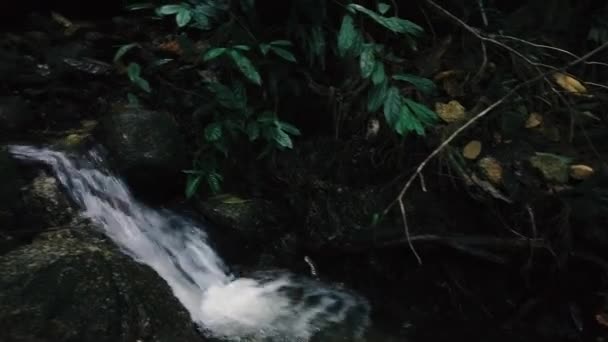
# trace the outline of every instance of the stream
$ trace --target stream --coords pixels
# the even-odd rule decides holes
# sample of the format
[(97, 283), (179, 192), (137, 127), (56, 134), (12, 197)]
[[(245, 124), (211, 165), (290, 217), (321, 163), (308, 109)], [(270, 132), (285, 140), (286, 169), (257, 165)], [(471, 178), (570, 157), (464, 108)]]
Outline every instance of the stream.
[(235, 341), (249, 340), (282, 341), (308, 341), (322, 335), (324, 340), (336, 340), (351, 341), (363, 338), (369, 323), (370, 307), (366, 300), (353, 292), (312, 279), (277, 270), (263, 270), (252, 272), (245, 277), (236, 277), (212, 247), (205, 232), (205, 227), (190, 219), (169, 210), (152, 208), (136, 200), (122, 180), (112, 173), (104, 161), (100, 148), (91, 149), (83, 156), (76, 157), (62, 152), (44, 148), (14, 145), (9, 148), (11, 153), (21, 160), (48, 164), (69, 195), (82, 210), (82, 215), (94, 222), (99, 229), (133, 259), (152, 268), (169, 284), (175, 296), (188, 311), (192, 319), (204, 334), (211, 337)]

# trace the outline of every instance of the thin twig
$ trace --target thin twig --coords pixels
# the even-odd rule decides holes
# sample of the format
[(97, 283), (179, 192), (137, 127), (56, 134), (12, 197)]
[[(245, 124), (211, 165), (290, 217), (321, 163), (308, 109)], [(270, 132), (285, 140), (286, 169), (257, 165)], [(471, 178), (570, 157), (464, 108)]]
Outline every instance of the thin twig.
[(422, 261), (419, 255), (413, 245), (412, 241), (410, 237), (409, 227), (407, 221), (407, 217), (404, 205), (402, 198), (399, 198), (398, 201), (402, 218), (402, 220), (404, 227), (406, 239), (408, 243), (409, 247), (416, 258), (419, 264), (422, 264)]
[[(409, 178), (399, 193), (395, 200), (390, 203), (384, 211), (384, 216), (391, 210), (396, 203), (398, 203), (402, 212), (402, 218), (406, 219), (406, 214), (403, 205), (403, 198), (405, 194), (409, 189), (413, 182), (432, 159), (436, 156), (444, 149), (458, 136), (464, 131), (476, 122), (491, 112), (520, 90), (530, 84), (546, 77), (555, 70), (550, 70), (518, 85), (512, 89), (504, 96), (490, 105), (485, 109), (470, 119), (455, 131), (434, 150), (419, 164), (414, 173)], [(583, 56), (569, 63), (558, 70), (564, 70), (580, 63), (608, 47), (608, 41)], [(410, 242), (410, 247), (420, 263), (420, 259)], [(404, 220), (406, 235), (409, 235), (409, 228)], [(431, 0), (426, 1), (433, 2)]]

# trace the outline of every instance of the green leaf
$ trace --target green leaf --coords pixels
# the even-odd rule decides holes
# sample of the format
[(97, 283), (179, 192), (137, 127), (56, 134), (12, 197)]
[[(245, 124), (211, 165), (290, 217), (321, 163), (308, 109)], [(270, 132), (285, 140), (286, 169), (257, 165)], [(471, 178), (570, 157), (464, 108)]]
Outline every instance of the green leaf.
[(263, 55), (267, 55), (271, 46), (269, 44), (263, 43), (259, 45), (259, 48)]
[(130, 63), (127, 67), (127, 74), (130, 81), (146, 92), (151, 92), (150, 86), (148, 82), (140, 76), (141, 70), (141, 66), (137, 63)]
[(410, 107), (412, 111), (415, 115), (418, 120), (425, 125), (432, 125), (438, 121), (438, 115), (432, 110), (426, 106), (410, 99), (404, 99), (404, 103), (409, 107)]
[(225, 48), (211, 48), (213, 49), (209, 49), (205, 54), (203, 58), (204, 61), (209, 61), (218, 57), (225, 53), (228, 50)]
[(383, 108), (385, 118), (387, 122), (391, 128), (395, 129), (399, 121), (401, 112), (402, 104), (402, 98), (399, 91), (396, 87), (392, 86), (388, 89)]
[(354, 23), (353, 17), (350, 15), (345, 15), (342, 21), (341, 27), (338, 36), (338, 52), (341, 57), (344, 57), (347, 53), (353, 46), (357, 37), (357, 32)]
[(376, 112), (385, 102), (386, 97), (388, 93), (388, 82), (385, 81), (378, 85), (373, 86), (370, 91), (368, 95), (367, 110), (370, 112)]
[(221, 190), (221, 182), (223, 181), (223, 177), (218, 173), (216, 171), (212, 171), (208, 173), (207, 178), (207, 182), (211, 191), (211, 192), (215, 194), (220, 192)]
[(375, 68), (376, 61), (375, 56), (374, 49), (373, 45), (368, 45), (364, 47), (363, 51), (360, 56), (360, 64), (361, 74), (364, 79), (369, 78), (372, 74)]
[(379, 3), (378, 4), (378, 12), (383, 15), (387, 13), (390, 9), (392, 7), (388, 4), (381, 2)]
[(151, 3), (136, 3), (128, 5), (126, 7), (127, 10), (136, 11), (134, 10), (150, 9), (155, 7), (155, 5)]
[(270, 49), (276, 54), (286, 60), (292, 62), (297, 62), (297, 61), (294, 55), (290, 52), (285, 49), (279, 47), (271, 46)]
[(218, 141), (222, 136), (222, 127), (221, 123), (217, 122), (213, 122), (205, 127), (204, 132), (204, 134), (206, 141), (211, 142)]
[(189, 175), (186, 186), (185, 195), (187, 199), (190, 199), (197, 191), (199, 187), (202, 176), (201, 174), (198, 174), (194, 175)]
[(287, 40), (276, 40), (271, 42), (270, 41), (270, 45), (277, 46), (291, 46), (293, 45), (292, 42), (291, 42)]
[(291, 135), (298, 136), (301, 134), (300, 130), (294, 126), (288, 123), (284, 122), (278, 122), (278, 124), (281, 130)]
[(436, 89), (435, 83), (429, 79), (410, 74), (399, 74), (391, 76), (395, 80), (408, 82), (413, 85), (420, 91), (425, 94), (429, 95), (433, 93)]
[(146, 92), (149, 93), (151, 92), (151, 89), (148, 81), (142, 78), (136, 78), (134, 82), (137, 86)]
[(141, 66), (137, 63), (130, 63), (127, 67), (127, 74), (131, 82), (133, 82), (140, 77), (141, 70)]
[(122, 58), (128, 51), (135, 47), (137, 47), (140, 45), (136, 43), (130, 43), (132, 44), (127, 44), (120, 47), (117, 51), (113, 59), (114, 62), (116, 62)]
[(128, 93), (127, 96), (128, 101), (128, 105), (131, 107), (138, 108), (140, 107), (139, 98), (138, 100), (137, 96), (132, 93)]
[(190, 9), (184, 8), (183, 8), (177, 13), (176, 18), (176, 22), (179, 28), (186, 26), (189, 22), (190, 22), (192, 18)]
[(249, 46), (245, 45), (236, 45), (232, 47), (235, 49), (236, 49), (244, 51), (249, 51), (252, 49)]
[(230, 109), (239, 109), (240, 102), (236, 99), (234, 94), (230, 88), (220, 83), (209, 83), (206, 88), (215, 95), (215, 99), (222, 107)]
[(163, 15), (170, 15), (178, 13), (178, 12), (184, 8), (182, 5), (163, 5), (165, 6), (161, 6), (158, 10), (159, 13)]
[(416, 24), (408, 20), (403, 19), (396, 17), (385, 17), (360, 5), (356, 4), (349, 4), (348, 7), (358, 11), (367, 15), (379, 24), (392, 31), (396, 33), (403, 33), (410, 34), (415, 36), (419, 36), (424, 32), (423, 28)]
[(260, 133), (260, 128), (258, 123), (254, 121), (247, 123), (246, 132), (250, 141), (254, 141), (259, 137)]
[(279, 146), (290, 149), (293, 148), (293, 144), (291, 139), (289, 135), (285, 132), (282, 130), (278, 128), (277, 127), (273, 135), (274, 142), (275, 141)]
[(384, 65), (381, 61), (377, 61), (375, 64), (374, 70), (371, 77), (373, 85), (377, 85), (383, 83), (386, 79), (386, 77)]
[(237, 66), (244, 76), (257, 85), (261, 85), (262, 83), (261, 77), (256, 69), (248, 58), (239, 52), (235, 50), (229, 50), (229, 54)]

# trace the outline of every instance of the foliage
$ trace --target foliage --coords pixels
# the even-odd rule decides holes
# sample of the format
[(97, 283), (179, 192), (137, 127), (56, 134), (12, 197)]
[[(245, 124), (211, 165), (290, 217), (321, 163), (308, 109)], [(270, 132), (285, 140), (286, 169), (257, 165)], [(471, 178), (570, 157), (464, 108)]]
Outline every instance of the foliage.
[[(188, 171), (187, 197), (194, 196), (204, 179), (212, 192), (219, 192), (223, 178), (220, 172), (221, 160), (229, 158), (246, 142), (260, 148), (259, 157), (264, 157), (277, 151), (293, 149), (293, 137), (301, 135), (297, 128), (280, 118), (282, 104), (290, 99), (281, 97), (283, 83), (294, 87), (305, 87), (307, 82), (288, 79), (280, 70), (302, 70), (305, 74), (314, 75), (328, 67), (328, 61), (337, 59), (331, 67), (336, 69), (355, 60), (358, 67), (355, 73), (347, 72), (340, 84), (360, 84), (366, 96), (352, 96), (349, 100), (349, 108), (355, 106), (370, 114), (382, 111), (387, 126), (400, 137), (410, 134), (425, 135), (425, 129), (436, 122), (436, 114), (423, 104), (409, 97), (415, 92), (421, 95), (431, 95), (435, 89), (433, 81), (395, 69), (395, 61), (405, 61), (403, 47), (387, 42), (392, 39), (403, 40), (410, 51), (416, 49), (416, 41), (423, 33), (423, 29), (415, 23), (391, 14), (394, 10), (389, 4), (379, 1), (373, 10), (360, 4), (352, 3), (342, 6), (326, 0), (295, 0), (289, 2), (290, 10), (284, 26), (272, 27), (260, 24), (257, 4), (252, 0), (232, 2), (217, 0), (188, 0), (165, 4), (132, 4), (128, 7), (133, 10), (153, 10), (157, 19), (170, 18), (179, 32), (178, 41), (181, 54), (179, 62), (187, 64), (187, 69), (198, 69), (201, 78), (193, 92), (210, 95), (214, 100), (212, 104), (205, 104), (208, 114), (201, 116), (202, 124), (198, 137), (193, 170)], [(131, 61), (126, 68), (127, 77), (141, 91), (144, 98), (155, 91), (148, 81), (154, 79), (159, 67), (169, 60), (159, 58), (159, 62), (142, 67), (137, 61)], [(142, 43), (130, 42), (117, 49), (115, 64), (135, 54), (130, 52), (144, 48)], [(330, 6), (341, 12), (337, 18), (329, 14)], [(200, 49), (201, 40), (208, 44)], [(354, 114), (345, 113), (347, 119)]]

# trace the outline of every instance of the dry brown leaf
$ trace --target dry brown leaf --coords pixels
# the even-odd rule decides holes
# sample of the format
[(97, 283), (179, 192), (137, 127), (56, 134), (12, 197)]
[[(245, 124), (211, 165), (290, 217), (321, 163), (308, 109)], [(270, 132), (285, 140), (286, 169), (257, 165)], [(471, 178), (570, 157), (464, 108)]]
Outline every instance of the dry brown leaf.
[(500, 163), (495, 158), (491, 157), (485, 157), (480, 160), (478, 164), (481, 169), (483, 170), (486, 176), (493, 184), (497, 185), (502, 183), (503, 175), (503, 169)]
[(594, 169), (587, 165), (581, 164), (577, 164), (575, 165), (571, 165), (570, 168), (570, 174), (571, 178), (578, 180), (583, 180), (587, 179), (593, 175), (595, 171), (594, 170)]
[(441, 103), (439, 102), (435, 104), (435, 110), (438, 115), (446, 122), (450, 123), (465, 120), (465, 109), (457, 100), (453, 100), (447, 103)]
[(440, 72), (434, 76), (434, 80), (437, 81), (444, 80), (444, 79), (460, 77), (461, 76), (465, 74), (462, 70), (458, 70), (452, 69), (454, 70), (448, 70)]
[(578, 95), (583, 94), (587, 92), (587, 90), (583, 84), (572, 76), (561, 73), (553, 73), (553, 77), (557, 84), (561, 86), (565, 90), (573, 94)]
[(536, 112), (532, 113), (531, 112), (525, 124), (525, 128), (535, 128), (541, 125), (543, 121), (543, 119), (542, 115)]
[(465, 158), (472, 160), (476, 159), (480, 154), (482, 149), (482, 144), (480, 141), (476, 140), (472, 140), (467, 144), (465, 146), (462, 153)]

